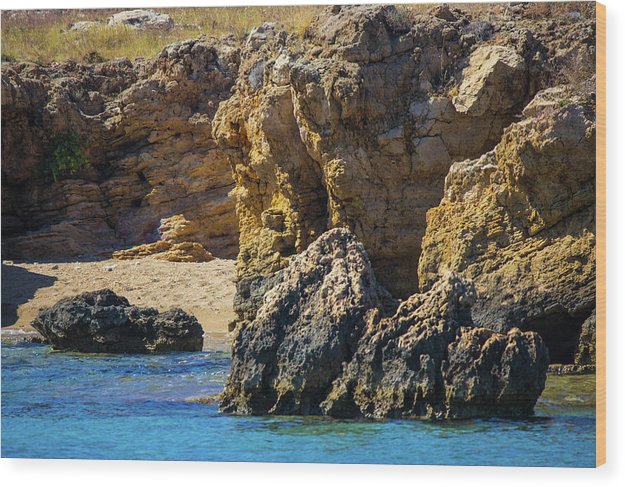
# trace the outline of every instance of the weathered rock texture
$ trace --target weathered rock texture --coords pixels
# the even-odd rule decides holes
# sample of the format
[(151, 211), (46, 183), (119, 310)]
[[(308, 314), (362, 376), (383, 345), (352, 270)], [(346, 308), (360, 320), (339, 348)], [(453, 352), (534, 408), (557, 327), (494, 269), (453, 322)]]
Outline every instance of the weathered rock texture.
[(208, 262), (214, 259), (213, 255), (205, 249), (203, 245), (197, 242), (187, 241), (193, 239), (195, 234), (200, 231), (196, 223), (190, 222), (182, 215), (175, 215), (169, 218), (161, 220), (161, 224), (157, 230), (160, 238), (156, 242), (138, 245), (129, 249), (113, 252), (112, 257), (119, 260), (129, 260), (147, 257), (176, 262)]
[(34, 321), (33, 325), (55, 349), (88, 353), (159, 353), (171, 351), (201, 351), (203, 342), (203, 329), (195, 318), (179, 309), (174, 309), (160, 314), (155, 308), (141, 308), (129, 305), (128, 299), (118, 296), (108, 289), (94, 292), (87, 292), (72, 298), (63, 299), (53, 306), (42, 311)]
[(158, 13), (151, 10), (136, 9), (117, 13), (111, 16), (108, 21), (108, 26), (112, 27), (121, 25), (140, 30), (147, 30), (151, 29), (162, 30), (167, 30), (174, 27), (174, 22), (170, 15), (162, 13)]
[(174, 262), (208, 262), (214, 259), (211, 253), (207, 252), (205, 248), (200, 244), (196, 242), (173, 243), (170, 241), (162, 240), (152, 243), (139, 245), (130, 249), (117, 251), (112, 253), (112, 258), (118, 260), (132, 260), (147, 257)]
[[(594, 339), (594, 108), (595, 24), (592, 18), (554, 12), (549, 18), (527, 18), (528, 5), (521, 4), (480, 15), (442, 6), (426, 14), (410, 15), (391, 6), (327, 7), (311, 24), (302, 40), (267, 22), (252, 31), (244, 42), (200, 39), (170, 46), (152, 61), (119, 61), (94, 65), (3, 65), (2, 89), (3, 253), (10, 257), (54, 257), (132, 248), (116, 254), (119, 259), (147, 255), (185, 259), (200, 255), (233, 256), (238, 250), (236, 307), (241, 354), (246, 340), (256, 340), (250, 326), (271, 289), (284, 287), (282, 270), (330, 228), (348, 228), (366, 250), (379, 283), (395, 298), (408, 299), (418, 291), (431, 293), (449, 270), (474, 281), (477, 292), (472, 321), (497, 333), (473, 331), (469, 322), (443, 326), (448, 357), (478, 356), (472, 345), (514, 343), (539, 365), (543, 356), (529, 331), (538, 331), (550, 349), (552, 362), (592, 363)], [(52, 134), (78, 133), (85, 138), (92, 167), (53, 184), (33, 177)], [(453, 366), (432, 358), (437, 376), (413, 408), (394, 406), (379, 414), (456, 415), (451, 403), (438, 400), (442, 382), (456, 380)], [(352, 401), (364, 415), (386, 410), (372, 397), (364, 398), (346, 374), (343, 396), (336, 392), (333, 412)], [(516, 359), (503, 353), (491, 364), (506, 379)], [(340, 338), (335, 360), (356, 354), (356, 341)], [(361, 327), (362, 316), (335, 309), (344, 328)], [(277, 409), (287, 410), (293, 403), (289, 387), (281, 388)], [(255, 410), (242, 393), (233, 392), (233, 409)], [(320, 408), (319, 387), (312, 398), (299, 400), (297, 408)], [(371, 377), (365, 385), (387, 395), (387, 385)], [(506, 393), (493, 385), (490, 392), (501, 395), (501, 414), (507, 407)], [(355, 300), (357, 313), (382, 307)], [(299, 305), (322, 318), (324, 311), (311, 302)], [(465, 409), (473, 392), (460, 392)], [(264, 323), (282, 323), (282, 317), (264, 317)], [(369, 365), (361, 360), (358, 366), (366, 377)], [(289, 319), (306, 329), (297, 315)]]
[[(302, 42), (268, 24), (251, 34), (241, 52), (241, 64), (233, 95), (219, 106), (212, 131), (220, 146), (229, 148), (236, 184), (235, 195), (241, 235), (238, 262), (238, 293), (235, 306), (241, 320), (253, 320), (264, 293), (274, 285), (274, 275), (327, 228), (348, 227), (364, 245), (380, 282), (396, 297), (405, 298), (419, 289), (417, 266), (426, 225), (426, 211), (441, 202), (445, 178), (453, 162), (478, 157), (496, 147), (507, 125), (517, 120), (526, 104), (541, 87), (552, 83), (564, 58), (575, 56), (588, 60), (593, 59), (592, 30), (587, 23), (557, 25), (560, 38), (538, 21), (541, 37), (526, 28), (532, 24), (513, 21), (496, 25), (470, 17), (457, 9), (409, 18), (391, 6), (358, 6), (326, 8), (310, 25)], [(560, 41), (573, 31), (579, 36), (567, 46)]]
[[(226, 98), (237, 74), (238, 50), (231, 40), (191, 40), (170, 46), (153, 60), (132, 62), (121, 60), (92, 65), (65, 63), (43, 67), (30, 64), (2, 64), (2, 212), (3, 256), (21, 259), (54, 258), (105, 252), (129, 246), (154, 242), (160, 238), (158, 228), (172, 216), (182, 215), (191, 224), (185, 240), (203, 245), (208, 251), (219, 257), (233, 257), (238, 251), (238, 235), (234, 204), (228, 197), (233, 181), (225, 150), (217, 147), (211, 135), (211, 120), (219, 102)], [(74, 175), (53, 182), (41, 177), (40, 167), (53, 139), (76, 134), (83, 141), (91, 166)]]
[(506, 335), (473, 326), (469, 309), (475, 297), (472, 286), (456, 276), (446, 275), (427, 294), (414, 294), (389, 318), (396, 304), (378, 284), (363, 245), (346, 229), (334, 229), (325, 233), (278, 275), (277, 284), (267, 294), (254, 322), (241, 324), (234, 342), (232, 371), (222, 396), (221, 411), (242, 414), (324, 414), (340, 417), (403, 417), (448, 418), (491, 416), (525, 416), (532, 413), (534, 405), (544, 386), (548, 361), (547, 351), (537, 333), (513, 330)]
[[(549, 347), (552, 360), (557, 363), (572, 363), (575, 358), (581, 364), (591, 363), (594, 346), (594, 320), (587, 321), (595, 306), (595, 117), (593, 100), (580, 98), (560, 87), (541, 92), (525, 109), (526, 119), (509, 127), (494, 150), (477, 159), (454, 164), (447, 177), (444, 197), (440, 205), (428, 212), (428, 224), (419, 265), (419, 272), (422, 288), (429, 289), (442, 274), (450, 270), (474, 280), (478, 295), (472, 316), (477, 324), (504, 332), (514, 327), (539, 332)], [(578, 340), (584, 323), (582, 341)]]

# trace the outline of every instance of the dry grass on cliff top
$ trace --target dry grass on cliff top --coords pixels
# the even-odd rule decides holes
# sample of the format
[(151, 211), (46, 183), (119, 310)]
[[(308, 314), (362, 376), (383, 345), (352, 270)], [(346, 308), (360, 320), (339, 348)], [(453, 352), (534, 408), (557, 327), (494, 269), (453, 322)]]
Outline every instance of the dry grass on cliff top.
[[(327, 6), (314, 5), (306, 6), (288, 6), (224, 7), (189, 8), (161, 8), (154, 11), (170, 14), (177, 26), (169, 31), (139, 31), (122, 26), (110, 28), (106, 26), (108, 17), (124, 9), (95, 9), (11, 10), (2, 11), (1, 56), (3, 61), (27, 61), (45, 64), (55, 61), (97, 62), (122, 57), (131, 59), (153, 57), (167, 45), (179, 41), (198, 37), (203, 34), (219, 37), (228, 33), (242, 39), (254, 27), (266, 22), (275, 22), (287, 31), (302, 35), (314, 17)], [(584, 17), (594, 16), (594, 2), (565, 2), (561, 3), (538, 3), (529, 5), (524, 12), (528, 19), (547, 19), (572, 11), (581, 12)], [(479, 3), (449, 4), (473, 15), (488, 20), (506, 20), (508, 2), (487, 4)], [(438, 3), (398, 5), (401, 16), (411, 16), (429, 11)], [(71, 24), (80, 21), (100, 21), (102, 25), (87, 31), (70, 31)]]
[[(254, 27), (266, 22), (275, 22), (282, 25), (287, 31), (302, 34), (312, 19), (324, 7), (320, 6), (287, 6), (283, 7), (221, 7), (199, 8), (166, 8), (154, 10), (171, 15), (176, 27), (168, 31), (139, 31), (123, 26), (110, 28), (106, 26), (108, 17), (124, 9), (28, 10), (8, 10), (2, 12), (2, 61), (29, 61), (41, 64), (68, 60), (93, 62), (122, 57), (133, 59), (140, 57), (148, 58), (156, 55), (167, 45), (178, 41), (198, 37), (203, 34), (218, 36), (229, 34), (242, 38)], [(102, 25), (83, 32), (69, 30), (72, 24), (80, 21), (101, 21)]]

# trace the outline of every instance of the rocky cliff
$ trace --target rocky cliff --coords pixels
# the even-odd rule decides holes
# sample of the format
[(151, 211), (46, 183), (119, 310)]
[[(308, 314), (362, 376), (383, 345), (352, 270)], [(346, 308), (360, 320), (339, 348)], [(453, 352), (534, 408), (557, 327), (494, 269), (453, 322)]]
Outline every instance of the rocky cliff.
[(562, 71), (568, 59), (593, 59), (594, 35), (591, 22), (559, 20), (530, 23), (520, 19), (492, 23), (443, 6), (428, 14), (408, 18), (392, 6), (378, 7), (329, 7), (313, 21), (302, 42), (268, 24), (253, 32), (241, 52), (241, 64), (233, 95), (218, 108), (212, 131), (220, 146), (229, 148), (236, 184), (235, 192), (240, 229), (239, 278), (235, 307), (242, 320), (252, 320), (266, 290), (272, 287), (274, 274), (326, 230), (335, 227), (349, 228), (366, 248), (380, 283), (396, 297), (405, 298), (420, 289), (417, 266), (426, 229), (426, 212), (440, 203), (447, 174), (453, 163), (482, 156), (498, 145), (506, 127), (523, 116), (523, 109), (540, 89), (564, 77)]
[[(218, 148), (211, 135), (211, 121), (219, 103), (227, 97), (238, 70), (238, 48), (226, 39), (189, 41), (167, 47), (156, 59), (131, 61), (121, 60), (91, 65), (64, 63), (43, 67), (31, 64), (2, 64), (2, 209), (3, 257), (23, 259), (54, 258), (99, 253), (162, 239), (171, 218), (186, 220), (184, 240), (197, 243), (216, 256), (228, 258), (237, 254), (238, 234), (234, 206), (227, 194), (234, 187), (225, 150)], [(54, 151), (72, 150), (71, 143), (83, 150), (89, 163), (75, 174), (61, 175), (56, 182), (40, 170)]]
[[(3, 254), (19, 257), (53, 257), (141, 246), (114, 254), (122, 260), (161, 251), (178, 260), (237, 255), (238, 354), (255, 347), (250, 323), (275, 329), (277, 317), (256, 315), (274, 288), (281, 288), (282, 272), (328, 230), (345, 227), (361, 244), (378, 285), (366, 306), (337, 284), (353, 310), (340, 315), (340, 338), (331, 354), (338, 361), (366, 355), (356, 351), (362, 342), (346, 335), (370, 333), (360, 329), (371, 309), (385, 310), (390, 299), (437, 303), (436, 297), (422, 298), (437, 289), (450, 273), (477, 289), (470, 320), (447, 319), (434, 309), (418, 311), (408, 329), (420, 329), (420, 322), (441, 320), (443, 342), (431, 349), (434, 395), (423, 395), (419, 407), (396, 406), (407, 415), (454, 415), (452, 407), (440, 399), (442, 384), (456, 383), (454, 364), (439, 360), (441, 354), (462, 361), (495, 343), (489, 364), (508, 375), (517, 358), (502, 353), (520, 342), (537, 391), (543, 355), (533, 332), (540, 334), (555, 362), (593, 363), (594, 348), (594, 127), (595, 18), (564, 8), (547, 17), (525, 15), (528, 5), (502, 6), (498, 10), (466, 12), (442, 6), (419, 14), (389, 6), (328, 7), (312, 22), (302, 39), (268, 23), (253, 30), (245, 41), (200, 39), (170, 46), (152, 61), (119, 61), (90, 65), (3, 65), (3, 159)], [(60, 136), (80, 135), (92, 165), (55, 182), (37, 177), (37, 170)], [(346, 371), (344, 386), (333, 395), (338, 404), (355, 404), (363, 414), (377, 415), (381, 405), (357, 392), (367, 387), (388, 389), (363, 358)], [(400, 354), (406, 329), (396, 329), (400, 317), (385, 316), (394, 353)], [(339, 411), (317, 394), (339, 375), (333, 367), (309, 404)], [(230, 410), (253, 411), (245, 392), (232, 390)], [(322, 292), (316, 301), (293, 309), (315, 315), (325, 303)], [(353, 379), (361, 372), (368, 382), (358, 387)], [(306, 328), (304, 316), (289, 317)], [(516, 394), (516, 405), (532, 403)], [(470, 402), (471, 392), (463, 391), (461, 400)], [(361, 276), (348, 286), (364, 286)], [(317, 292), (301, 284), (299, 293)]]
[(587, 323), (580, 343), (579, 339), (583, 323), (594, 313), (596, 272), (595, 251), (595, 116), (593, 99), (579, 97), (562, 87), (542, 91), (524, 110), (525, 119), (506, 128), (501, 141), (494, 150), (477, 159), (453, 164), (446, 180), (445, 194), (441, 204), (428, 212), (426, 233), (419, 265), (419, 272), (422, 288), (427, 289), (436, 283), (442, 273), (451, 270), (472, 279), (478, 292), (478, 299), (473, 309), (473, 318), (478, 324), (502, 331), (515, 327), (539, 332), (549, 347), (552, 361), (559, 363), (572, 363), (575, 359), (580, 365), (595, 362), (589, 349), (594, 343), (593, 324)]

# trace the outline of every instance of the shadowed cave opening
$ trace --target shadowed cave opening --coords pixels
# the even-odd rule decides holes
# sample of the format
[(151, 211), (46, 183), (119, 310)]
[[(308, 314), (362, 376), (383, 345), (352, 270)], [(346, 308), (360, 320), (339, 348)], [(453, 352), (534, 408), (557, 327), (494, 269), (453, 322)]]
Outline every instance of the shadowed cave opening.
[(549, 351), (550, 363), (555, 364), (573, 364), (575, 361), (575, 355), (578, 347), (582, 324), (590, 315), (590, 311), (584, 312), (573, 316), (563, 309), (559, 309), (550, 313), (528, 320), (522, 328), (525, 331), (533, 331), (539, 334), (543, 340)]

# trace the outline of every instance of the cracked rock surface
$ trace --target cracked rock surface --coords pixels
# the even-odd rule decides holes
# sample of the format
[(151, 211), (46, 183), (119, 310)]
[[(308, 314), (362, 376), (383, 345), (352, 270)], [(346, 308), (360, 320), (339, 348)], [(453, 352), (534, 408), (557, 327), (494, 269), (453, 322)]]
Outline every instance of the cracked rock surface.
[(239, 414), (321, 414), (339, 417), (465, 418), (490, 416), (523, 417), (532, 414), (535, 403), (544, 387), (549, 354), (538, 334), (514, 329), (505, 334), (474, 326), (470, 313), (475, 294), (472, 284), (453, 274), (447, 274), (427, 293), (415, 294), (399, 306), (378, 284), (363, 245), (346, 229), (334, 229), (325, 233), (280, 272), (276, 285), (267, 293), (254, 321), (239, 326), (233, 346), (232, 370), (221, 398), (221, 411)]
[(479, 296), (473, 308), (473, 319), (480, 325), (504, 332), (514, 327), (539, 332), (548, 345), (553, 363), (591, 364), (594, 347), (594, 320), (587, 321), (594, 314), (596, 285), (595, 232), (595, 116), (593, 99), (575, 95), (565, 88), (560, 87), (540, 92), (524, 111), (525, 119), (508, 127), (496, 148), (479, 158), (453, 164), (446, 179), (445, 194), (440, 204), (427, 213), (428, 225), (418, 266), (422, 289), (428, 289), (435, 284), (441, 275), (450, 270), (473, 279)]
[[(541, 89), (553, 83), (557, 63), (575, 56), (594, 63), (594, 53), (589, 46), (587, 25), (560, 23), (555, 31), (540, 23), (509, 22), (496, 25), (475, 19), (457, 9), (416, 16), (412, 22), (404, 22), (393, 6), (328, 7), (311, 23), (302, 42), (272, 25), (263, 25), (262, 34), (251, 36), (242, 48), (239, 73), (231, 97), (220, 105), (213, 122), (213, 135), (221, 147), (228, 148), (237, 188), (233, 191), (239, 220), (238, 291), (234, 306), (241, 320), (252, 320), (266, 290), (272, 287), (275, 274), (328, 228), (347, 227), (364, 244), (379, 282), (396, 298), (406, 298), (421, 288), (417, 269), (427, 225), (426, 213), (442, 201), (446, 178), (452, 164), (489, 154), (500, 142), (508, 126), (524, 117), (523, 110)], [(579, 37), (565, 46), (562, 41), (574, 32)]]
[[(186, 233), (186, 241), (203, 245), (207, 251), (219, 257), (234, 257), (238, 248), (238, 227), (233, 203), (227, 196), (234, 185), (225, 149), (219, 149), (211, 135), (211, 120), (219, 102), (227, 97), (238, 70), (238, 50), (234, 42), (199, 39), (167, 46), (156, 58), (146, 61), (117, 60), (99, 64), (54, 63), (45, 67), (26, 63), (2, 64), (2, 207), (3, 257), (19, 259), (66, 258), (82, 255), (104, 254), (110, 256), (112, 250), (153, 242), (162, 238), (159, 228), (171, 218), (182, 214), (193, 230)], [(73, 136), (79, 136), (91, 165), (79, 173), (61, 178), (55, 182), (41, 176), (40, 166), (55, 142)]]

